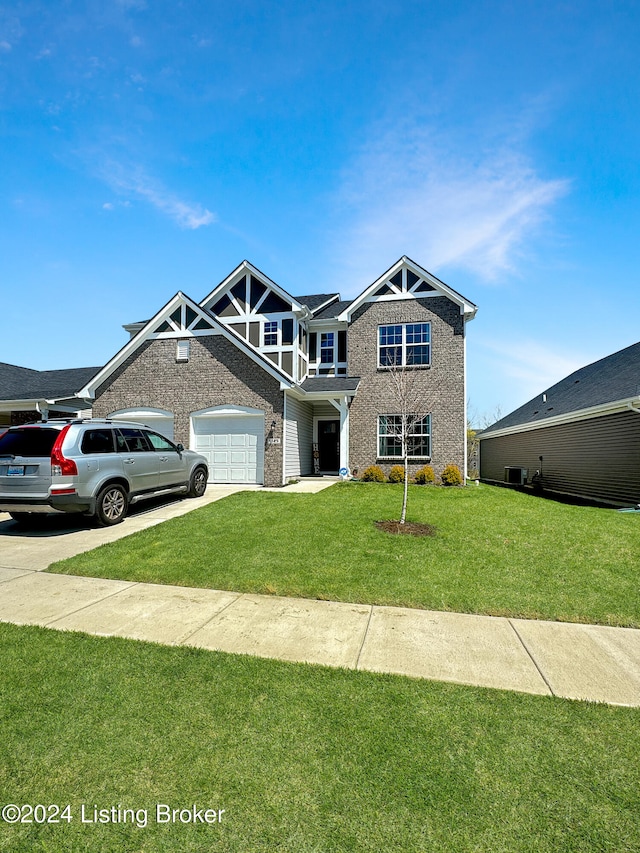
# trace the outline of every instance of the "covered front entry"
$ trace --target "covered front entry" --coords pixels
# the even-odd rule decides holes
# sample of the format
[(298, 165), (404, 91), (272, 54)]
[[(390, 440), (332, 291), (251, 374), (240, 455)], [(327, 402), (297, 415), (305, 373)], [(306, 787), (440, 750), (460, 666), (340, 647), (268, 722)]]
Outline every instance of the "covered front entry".
[(333, 419), (331, 420), (318, 420), (318, 447), (319, 467), (320, 471), (328, 473), (337, 472), (340, 466), (340, 419)]
[(258, 410), (227, 406), (208, 409), (193, 413), (191, 417), (191, 448), (205, 456), (208, 462), (210, 483), (251, 483), (262, 484), (264, 480), (264, 412)]

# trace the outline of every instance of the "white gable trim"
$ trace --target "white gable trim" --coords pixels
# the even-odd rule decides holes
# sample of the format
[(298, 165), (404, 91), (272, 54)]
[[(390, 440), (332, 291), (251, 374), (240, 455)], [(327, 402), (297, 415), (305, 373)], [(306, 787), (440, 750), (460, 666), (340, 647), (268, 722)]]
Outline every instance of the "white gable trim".
[[(397, 301), (405, 299), (428, 298), (435, 296), (445, 296), (460, 307), (461, 312), (467, 320), (473, 319), (477, 311), (477, 307), (451, 288), (406, 256), (403, 256), (388, 270), (368, 287), (338, 316), (338, 320), (350, 322), (355, 311), (364, 303), (370, 301)], [(389, 279), (396, 275), (404, 266), (420, 278), (426, 281), (434, 288), (434, 292), (423, 292), (401, 291), (379, 296), (374, 296), (377, 290)]]
[[(86, 386), (77, 392), (76, 396), (94, 399), (96, 389), (111, 376), (116, 369), (144, 343), (149, 340), (219, 335), (223, 336), (236, 346), (276, 380), (290, 388), (291, 383), (287, 376), (275, 365), (251, 347), (236, 333), (222, 324), (214, 317), (180, 291), (144, 325), (144, 326), (90, 381)], [(186, 317), (187, 306), (197, 314), (187, 325)], [(206, 321), (210, 328), (199, 330), (194, 328), (202, 320)], [(166, 322), (171, 329), (161, 332), (153, 331)], [(180, 308), (180, 324), (170, 318)]]
[[(230, 289), (243, 274), (250, 273), (263, 284), (292, 305), (292, 311), (306, 316), (309, 312), (307, 308), (300, 303), (290, 294), (249, 262), (245, 260), (235, 269), (200, 302), (201, 308), (209, 307), (221, 298), (226, 291)], [(256, 307), (257, 314), (259, 306), (266, 296), (265, 293)]]

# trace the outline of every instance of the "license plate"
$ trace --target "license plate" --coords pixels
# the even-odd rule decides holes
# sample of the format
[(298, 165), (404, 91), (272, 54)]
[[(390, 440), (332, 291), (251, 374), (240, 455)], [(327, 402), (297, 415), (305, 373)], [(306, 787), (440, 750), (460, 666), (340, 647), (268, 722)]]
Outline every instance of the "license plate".
[(7, 471), (7, 476), (16, 477), (20, 476), (24, 476), (25, 470), (25, 465), (9, 465)]

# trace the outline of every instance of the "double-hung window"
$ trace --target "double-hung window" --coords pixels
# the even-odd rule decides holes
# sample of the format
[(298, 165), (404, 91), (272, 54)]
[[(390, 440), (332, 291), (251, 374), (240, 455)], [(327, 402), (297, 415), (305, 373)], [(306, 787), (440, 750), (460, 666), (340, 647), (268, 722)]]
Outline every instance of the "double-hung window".
[(278, 325), (277, 321), (268, 321), (264, 323), (264, 330), (263, 337), (264, 341), (263, 346), (278, 346)]
[(431, 347), (430, 334), (430, 323), (408, 323), (400, 324), (383, 325), (378, 327), (378, 367), (430, 366)]
[(320, 360), (321, 364), (330, 364), (334, 363), (334, 332), (329, 332), (325, 333), (321, 333), (320, 346)]
[(416, 415), (406, 415), (404, 425), (402, 415), (396, 414), (378, 415), (378, 457), (404, 459), (404, 448), (406, 444), (408, 458), (431, 458), (431, 418), (429, 414), (421, 417)]

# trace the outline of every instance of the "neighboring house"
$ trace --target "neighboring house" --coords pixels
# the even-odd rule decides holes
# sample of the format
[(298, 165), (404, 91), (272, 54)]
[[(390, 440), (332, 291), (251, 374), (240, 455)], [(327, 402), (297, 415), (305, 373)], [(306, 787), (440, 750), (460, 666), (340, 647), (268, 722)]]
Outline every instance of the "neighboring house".
[(57, 417), (74, 416), (83, 411), (90, 410), (91, 403), (78, 398), (77, 393), (100, 368), (96, 367), (40, 371), (0, 362), (0, 428)]
[(451, 462), (465, 470), (466, 451), (465, 372), (465, 324), (476, 315), (476, 306), (405, 256), (353, 301), (342, 301), (338, 293), (292, 296), (245, 260), (199, 304), (180, 291), (149, 320), (125, 325), (132, 338), (78, 393), (92, 402), (95, 416), (141, 420), (208, 458), (211, 482), (252, 482), (278, 486), (299, 475), (360, 470), (376, 462), (387, 469), (401, 459), (402, 448), (391, 433), (398, 409), (392, 390), (388, 365), (395, 361), (418, 372), (426, 406), (411, 446), (413, 468), (429, 463), (438, 471)]
[(505, 482), (517, 485), (537, 485), (551, 492), (592, 499), (615, 504), (640, 503), (640, 343), (636, 343), (573, 373), (479, 434), (481, 479), (491, 482)]

